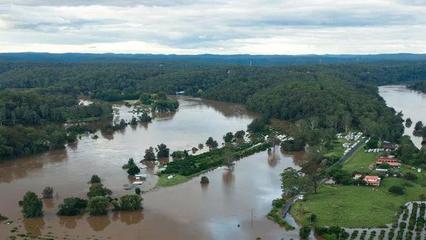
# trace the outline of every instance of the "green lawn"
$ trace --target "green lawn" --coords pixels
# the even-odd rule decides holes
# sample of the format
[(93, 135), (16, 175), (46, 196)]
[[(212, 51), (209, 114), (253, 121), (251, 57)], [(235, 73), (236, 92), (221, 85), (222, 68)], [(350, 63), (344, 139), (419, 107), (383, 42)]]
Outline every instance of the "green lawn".
[(180, 175), (173, 175), (174, 177), (170, 179), (169, 179), (166, 177), (170, 175), (161, 175), (156, 185), (156, 186), (161, 187), (167, 187), (176, 185), (187, 181), (191, 179), (191, 177), (188, 177)]
[(341, 138), (341, 139), (334, 140), (332, 143), (332, 149), (323, 156), (328, 157), (333, 158), (333, 157), (338, 159), (339, 158), (343, 156), (344, 152), (343, 144), (347, 142), (345, 139)]
[[(387, 178), (382, 182), (382, 186), (378, 188), (363, 186), (340, 186), (342, 185), (331, 186), (325, 185), (321, 186), (318, 194), (311, 194), (307, 196), (305, 201), (299, 202), (294, 205), (291, 212), (298, 222), (305, 223), (308, 216), (313, 212), (317, 217), (319, 226), (362, 227), (377, 227), (393, 222), (396, 213), (399, 207), (408, 201), (419, 200), (420, 194), (426, 194), (426, 188), (418, 184), (410, 182), (412, 186), (407, 186), (407, 181), (402, 179), (392, 178)], [(400, 185), (406, 187), (406, 194), (402, 196), (397, 196), (388, 192), (388, 188), (393, 185)]]
[(371, 169), (368, 168), (370, 164), (374, 163), (376, 158), (379, 154), (380, 153), (368, 153), (364, 152), (364, 147), (362, 146), (348, 159), (346, 161), (343, 166), (343, 169), (351, 172), (356, 171), (367, 172)]

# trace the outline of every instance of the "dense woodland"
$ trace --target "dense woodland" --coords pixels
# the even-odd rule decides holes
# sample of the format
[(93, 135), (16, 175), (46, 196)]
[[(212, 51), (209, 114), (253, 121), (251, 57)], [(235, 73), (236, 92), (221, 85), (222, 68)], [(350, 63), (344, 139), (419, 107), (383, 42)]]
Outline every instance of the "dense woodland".
[(111, 110), (111, 106), (108, 104), (95, 103), (88, 106), (79, 105), (77, 98), (65, 94), (33, 89), (34, 90), (4, 90), (0, 92), (0, 160), (19, 156), (27, 154), (39, 153), (54, 148), (62, 148), (66, 142), (72, 142), (76, 140), (77, 133), (72, 130), (76, 128), (65, 129), (61, 124), (70, 121), (92, 119), (97, 119), (110, 116)]
[[(123, 62), (78, 62), (74, 63), (56, 62), (0, 62), (0, 132), (0, 158), (12, 157), (25, 153), (37, 152), (56, 146), (63, 145), (63, 140), (57, 144), (46, 136), (53, 136), (46, 133), (47, 126), (73, 120), (104, 116), (109, 110), (108, 105), (98, 104), (88, 107), (82, 107), (77, 105), (77, 96), (84, 96), (105, 101), (116, 101), (126, 99), (139, 99), (142, 93), (155, 93), (162, 92), (172, 95), (183, 90), (186, 94), (205, 98), (245, 104), (249, 109), (262, 113), (265, 118), (274, 117), (296, 123), (300, 138), (311, 144), (349, 129), (358, 129), (369, 135), (392, 141), (396, 140), (401, 136), (403, 129), (401, 116), (386, 106), (384, 101), (378, 94), (376, 85), (418, 81), (426, 78), (426, 62), (391, 62), (293, 65), (277, 66), (248, 66), (224, 63), (204, 63), (193, 61), (177, 61), (142, 60)], [(170, 102), (162, 102), (157, 105), (158, 109), (172, 107)], [(69, 136), (65, 130), (59, 127), (54, 135)], [(38, 143), (36, 148), (29, 143)]]
[(426, 81), (418, 81), (413, 84), (409, 85), (409, 89), (410, 88), (414, 90), (420, 91), (424, 93), (426, 93)]

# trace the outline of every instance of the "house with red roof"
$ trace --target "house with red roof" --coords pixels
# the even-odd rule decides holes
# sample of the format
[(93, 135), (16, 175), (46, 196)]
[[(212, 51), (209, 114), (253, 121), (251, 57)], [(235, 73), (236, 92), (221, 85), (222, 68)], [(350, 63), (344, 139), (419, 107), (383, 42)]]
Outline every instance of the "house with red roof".
[(367, 184), (365, 185), (376, 186), (380, 186), (381, 178), (377, 176), (367, 175), (365, 177), (364, 175), (363, 181)]
[(376, 161), (376, 165), (384, 164), (388, 164), (389, 166), (399, 168), (401, 165), (400, 161), (397, 158), (384, 156), (379, 156)]

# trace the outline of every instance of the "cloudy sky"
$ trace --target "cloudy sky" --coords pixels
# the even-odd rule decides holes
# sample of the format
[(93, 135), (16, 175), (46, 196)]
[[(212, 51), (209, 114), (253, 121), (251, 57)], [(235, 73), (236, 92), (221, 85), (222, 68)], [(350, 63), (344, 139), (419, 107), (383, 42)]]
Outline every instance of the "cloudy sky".
[(239, 0), (232, 1), (218, 0), (52, 0), (0, 0), (0, 52), (40, 51), (45, 52), (80, 52), (161, 53), (191, 54), (204, 53), (231, 54), (238, 53), (265, 54), (384, 53), (406, 52), (426, 53), (426, 0)]

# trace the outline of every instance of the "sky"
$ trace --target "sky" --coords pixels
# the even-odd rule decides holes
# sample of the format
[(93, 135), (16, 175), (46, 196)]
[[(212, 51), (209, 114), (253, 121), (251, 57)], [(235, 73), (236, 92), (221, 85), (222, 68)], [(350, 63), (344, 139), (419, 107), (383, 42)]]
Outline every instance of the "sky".
[(426, 0), (242, 0), (236, 1), (214, 0), (125, 0), (118, 1), (107, 0), (0, 0), (0, 52), (44, 52), (61, 53), (65, 52), (114, 53), (193, 54), (209, 53), (218, 54), (370, 54), (381, 53), (426, 53)]

